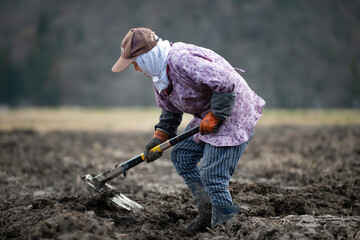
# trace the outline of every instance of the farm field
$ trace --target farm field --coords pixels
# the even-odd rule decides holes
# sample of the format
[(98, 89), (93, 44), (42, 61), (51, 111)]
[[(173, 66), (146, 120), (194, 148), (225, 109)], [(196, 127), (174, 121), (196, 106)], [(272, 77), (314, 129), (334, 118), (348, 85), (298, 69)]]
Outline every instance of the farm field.
[[(126, 178), (120, 177), (112, 181), (119, 191), (145, 207), (141, 214), (114, 207), (105, 194), (96, 193), (81, 181), (81, 176), (90, 173), (99, 174), (142, 152), (144, 146), (151, 137), (153, 127), (160, 113), (159, 109), (94, 109), (61, 108), (57, 109), (0, 109), (0, 239), (10, 238), (17, 239), (360, 239), (360, 111), (340, 110), (267, 110), (255, 129), (254, 136), (238, 165), (230, 185), (233, 201), (241, 205), (240, 215), (226, 225), (192, 236), (185, 231), (186, 227), (197, 214), (189, 192), (172, 166), (169, 152), (165, 153), (162, 158), (150, 164), (144, 163), (128, 171)], [(184, 116), (183, 122), (188, 122), (192, 116)], [(180, 132), (186, 127), (185, 123), (180, 126)]]

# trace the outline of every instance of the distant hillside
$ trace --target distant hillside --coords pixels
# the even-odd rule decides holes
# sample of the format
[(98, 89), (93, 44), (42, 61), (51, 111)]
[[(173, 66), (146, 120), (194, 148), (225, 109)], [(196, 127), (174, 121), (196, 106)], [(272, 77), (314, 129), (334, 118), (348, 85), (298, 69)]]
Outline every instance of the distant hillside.
[(99, 1), (93, 0), (62, 1), (46, 0), (2, 0), (0, 6), (0, 103), (14, 106), (43, 105), (122, 106), (144, 106), (155, 105), (154, 94), (150, 80), (130, 69), (121, 74), (114, 74), (110, 70), (120, 53), (120, 42), (130, 28), (140, 26), (150, 27), (162, 38), (175, 42), (180, 41), (195, 44), (212, 49), (225, 57), (233, 66), (245, 69), (246, 73), (242, 74), (252, 88), (267, 101), (267, 107), (360, 107), (360, 2), (355, 0), (342, 1), (334, 0), (321, 1), (299, 0), (290, 1), (282, 0), (253, 1), (227, 0), (187, 0), (183, 1), (137, 0), (126, 1), (112, 0)]

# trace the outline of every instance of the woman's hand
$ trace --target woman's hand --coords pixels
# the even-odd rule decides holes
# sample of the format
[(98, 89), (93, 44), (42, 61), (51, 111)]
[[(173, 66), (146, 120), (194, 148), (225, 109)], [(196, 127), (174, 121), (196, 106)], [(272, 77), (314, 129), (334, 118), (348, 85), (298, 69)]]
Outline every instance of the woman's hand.
[(149, 151), (153, 148), (164, 142), (169, 138), (169, 134), (166, 132), (160, 129), (156, 129), (155, 133), (154, 133), (153, 137), (145, 147), (144, 154), (144, 159), (148, 162), (152, 162), (161, 157), (162, 156), (162, 152), (155, 152)]
[(211, 133), (217, 130), (217, 129), (221, 123), (221, 120), (217, 118), (215, 114), (210, 110), (211, 111), (207, 114), (205, 116), (202, 120), (200, 124), (200, 134), (203, 135), (207, 133)]

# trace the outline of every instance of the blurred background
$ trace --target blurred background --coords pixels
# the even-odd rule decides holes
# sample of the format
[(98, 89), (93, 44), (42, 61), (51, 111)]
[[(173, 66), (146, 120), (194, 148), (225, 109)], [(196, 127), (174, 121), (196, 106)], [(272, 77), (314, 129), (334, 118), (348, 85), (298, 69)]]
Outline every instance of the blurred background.
[(20, 107), (47, 106), (84, 106), (89, 107), (156, 106), (151, 80), (129, 68), (121, 74), (112, 73), (110, 69), (120, 55), (120, 42), (130, 28), (141, 26), (150, 28), (162, 38), (174, 42), (186, 42), (209, 48), (222, 55), (235, 67), (239, 67), (246, 70), (242, 75), (256, 93), (265, 99), (269, 108), (360, 108), (360, 0), (342, 0), (296, 0), (292, 1), (280, 0), (222, 0), (184, 0), (180, 1), (110, 0), (101, 1), (91, 0), (30, 0), (1, 0), (0, 8), (0, 105)]

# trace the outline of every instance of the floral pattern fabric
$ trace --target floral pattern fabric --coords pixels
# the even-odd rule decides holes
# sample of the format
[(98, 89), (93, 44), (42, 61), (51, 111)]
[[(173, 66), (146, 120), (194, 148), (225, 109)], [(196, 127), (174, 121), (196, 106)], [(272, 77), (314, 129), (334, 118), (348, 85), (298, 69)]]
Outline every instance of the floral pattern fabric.
[(265, 105), (265, 101), (254, 92), (248, 85), (241, 75), (237, 73), (231, 65), (222, 57), (211, 50), (190, 44), (178, 42), (173, 44), (168, 56), (169, 74), (173, 87), (172, 91), (168, 96), (163, 90), (160, 94), (155, 90), (156, 101), (159, 107), (171, 112), (178, 113), (182, 112), (195, 115), (188, 127), (194, 127), (200, 124), (201, 120), (210, 110), (210, 100), (213, 92), (224, 93), (235, 91), (236, 95), (236, 99), (232, 114), (221, 125), (215, 133), (209, 133), (204, 135), (196, 134), (194, 138), (196, 142), (202, 141), (215, 146), (236, 146), (248, 141), (252, 133), (257, 120), (262, 116), (262, 111)]

